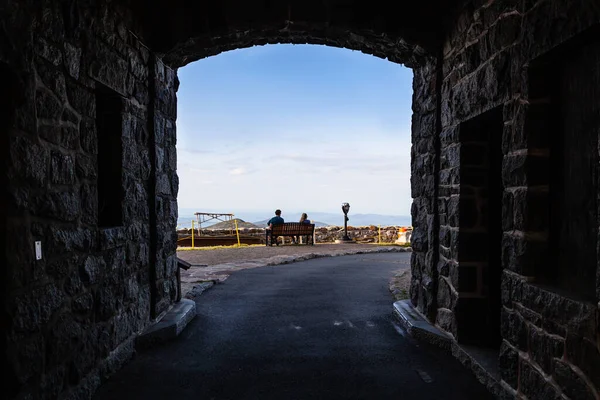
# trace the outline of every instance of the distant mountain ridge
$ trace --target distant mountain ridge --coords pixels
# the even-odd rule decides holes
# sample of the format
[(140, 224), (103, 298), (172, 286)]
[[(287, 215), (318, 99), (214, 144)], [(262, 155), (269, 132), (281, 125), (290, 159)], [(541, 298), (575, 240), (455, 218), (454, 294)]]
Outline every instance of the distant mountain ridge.
[(246, 222), (238, 218), (236, 218), (230, 221), (225, 221), (214, 224), (207, 227), (207, 229), (214, 230), (220, 230), (235, 229), (236, 226), (235, 223), (236, 220), (238, 228), (261, 228), (253, 223)]
[[(266, 227), (267, 224), (270, 219), (264, 219), (266, 220), (256, 221), (258, 222), (253, 222), (253, 224), (258, 226), (259, 227)], [(312, 221), (310, 222), (315, 224), (315, 227), (322, 227), (329, 226), (329, 224), (317, 221)], [(299, 222), (297, 221), (291, 221), (283, 219), (287, 222)]]
[[(411, 226), (412, 222), (411, 216), (389, 215), (370, 213), (360, 214), (362, 213), (353, 214), (351, 209), (348, 216), (349, 218), (348, 224), (352, 226), (367, 226), (371, 225), (392, 226)], [(332, 225), (339, 226), (343, 226), (344, 222), (342, 212), (337, 213), (321, 212), (314, 212), (307, 210), (308, 217), (312, 221), (316, 221), (318, 226), (327, 226)], [(246, 212), (235, 212), (235, 217), (247, 221), (258, 221), (253, 223), (261, 227), (265, 227), (266, 223), (273, 215), (273, 211), (260, 212), (252, 211)], [(178, 226), (191, 228), (191, 220), (196, 220), (194, 214), (195, 210), (182, 208), (179, 212)], [(301, 213), (297, 212), (287, 212), (283, 209), (282, 217), (288, 222), (298, 221), (300, 217)], [(207, 223), (201, 224), (203, 228), (213, 225), (212, 221)]]

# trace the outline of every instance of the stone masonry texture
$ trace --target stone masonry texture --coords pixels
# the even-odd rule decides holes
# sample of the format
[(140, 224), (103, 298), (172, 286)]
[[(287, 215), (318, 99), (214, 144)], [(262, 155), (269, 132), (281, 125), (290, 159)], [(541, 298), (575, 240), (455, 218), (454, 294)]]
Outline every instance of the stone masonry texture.
[[(598, 135), (600, 124), (600, 9), (596, 0), (473, 0), (404, 2), (400, 13), (393, 4), (342, 1), (266, 2), (259, 3), (118, 0), (0, 1), (0, 184), (1, 256), (3, 291), (2, 329), (8, 399), (89, 399), (99, 385), (133, 356), (135, 337), (177, 302), (176, 232), (178, 180), (176, 170), (177, 67), (228, 50), (271, 43), (308, 43), (350, 48), (413, 68), (411, 183), (413, 221), (410, 300), (426, 317), (460, 343), (490, 347), (496, 351), (502, 386), (511, 397), (534, 399), (600, 399), (600, 270), (598, 262)], [(42, 241), (43, 258), (36, 261), (34, 241)], [(106, 196), (107, 187), (122, 195), (116, 203)], [(568, 248), (575, 247), (577, 255), (570, 259)]]

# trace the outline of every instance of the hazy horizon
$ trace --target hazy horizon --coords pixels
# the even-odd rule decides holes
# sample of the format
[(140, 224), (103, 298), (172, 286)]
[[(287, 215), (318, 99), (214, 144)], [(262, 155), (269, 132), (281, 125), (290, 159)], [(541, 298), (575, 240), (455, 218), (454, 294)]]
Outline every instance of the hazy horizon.
[[(198, 210), (191, 208), (179, 208), (178, 227), (190, 227), (192, 220), (196, 221), (195, 212), (221, 213), (229, 213), (234, 214), (234, 218), (238, 218), (246, 222), (252, 223), (269, 219), (274, 216), (274, 210), (231, 210), (227, 211), (219, 210)], [(352, 206), (349, 214), (350, 224), (358, 222), (362, 225), (380, 224), (387, 225), (411, 225), (411, 215), (398, 215), (367, 213), (359, 212), (353, 213)], [(314, 221), (336, 225), (343, 225), (343, 214), (340, 207), (340, 211), (326, 212), (311, 210), (282, 210), (282, 217), (288, 222), (297, 221), (302, 213), (307, 212), (309, 219)], [(222, 221), (214, 220), (204, 225), (205, 227)]]

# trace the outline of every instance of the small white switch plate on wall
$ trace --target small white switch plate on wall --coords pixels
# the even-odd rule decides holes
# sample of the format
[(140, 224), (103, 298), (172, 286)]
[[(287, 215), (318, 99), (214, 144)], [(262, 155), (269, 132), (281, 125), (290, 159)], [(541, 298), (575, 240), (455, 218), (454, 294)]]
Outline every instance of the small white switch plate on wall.
[(35, 244), (36, 260), (41, 260), (42, 258), (42, 252), (41, 241), (36, 241)]

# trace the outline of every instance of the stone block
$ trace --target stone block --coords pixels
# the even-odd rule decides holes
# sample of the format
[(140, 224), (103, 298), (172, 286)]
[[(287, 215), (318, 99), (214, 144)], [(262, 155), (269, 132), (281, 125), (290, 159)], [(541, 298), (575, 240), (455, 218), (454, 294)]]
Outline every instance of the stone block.
[(436, 316), (436, 320), (435, 324), (442, 330), (449, 333), (455, 337), (457, 336), (456, 319), (454, 313), (451, 309), (438, 309)]
[(499, 362), (499, 366), (501, 378), (515, 390), (518, 388), (519, 362), (519, 356), (517, 350), (504, 339), (500, 347)]
[(97, 356), (94, 351), (91, 336), (88, 331), (88, 339), (77, 346), (71, 359), (68, 364), (69, 368), (69, 383), (75, 385), (84, 379), (92, 369), (95, 363)]
[(52, 65), (50, 65), (46, 62), (38, 58), (35, 63), (36, 71), (39, 84), (45, 86), (45, 88), (55, 95), (58, 100), (64, 103), (67, 99), (65, 78), (62, 72)]
[(72, 309), (75, 313), (86, 314), (91, 311), (94, 307), (94, 301), (93, 296), (89, 293), (85, 293), (78, 297), (74, 298), (71, 305)]
[(97, 128), (94, 119), (85, 118), (81, 121), (80, 130), (80, 141), (82, 149), (87, 152), (91, 154), (97, 154), (98, 150), (97, 132)]
[(34, 45), (34, 50), (35, 54), (45, 59), (55, 66), (59, 66), (62, 62), (62, 53), (60, 49), (54, 45), (49, 42), (41, 36), (37, 36)]
[(46, 351), (44, 337), (40, 334), (26, 337), (21, 336), (13, 337), (7, 340), (7, 359), (12, 365), (14, 369), (14, 377), (20, 384), (24, 384), (32, 378), (40, 376), (44, 369), (44, 355)]
[(521, 359), (520, 362), (520, 384), (521, 392), (526, 395), (528, 399), (535, 400), (558, 400), (563, 399), (558, 388), (548, 381), (544, 379), (543, 375), (525, 360)]
[(116, 247), (125, 246), (127, 238), (126, 233), (126, 229), (123, 227), (115, 227), (113, 228), (104, 228), (99, 231), (100, 235), (100, 250), (107, 250), (112, 249)]
[(451, 310), (453, 310), (458, 300), (458, 295), (447, 278), (442, 276), (438, 278), (438, 282), (437, 303), (439, 308), (445, 308)]
[(534, 276), (537, 270), (542, 268), (546, 265), (547, 259), (547, 244), (543, 242), (532, 241), (527, 239), (523, 236), (519, 236), (505, 233), (503, 236), (502, 247), (502, 264), (504, 268), (525, 276)]
[(11, 137), (10, 150), (10, 162), (8, 172), (8, 178), (16, 180), (22, 179), (39, 187), (44, 186), (49, 176), (49, 164), (50, 156), (47, 148), (31, 141), (30, 139), (23, 137)]
[(508, 343), (522, 351), (528, 351), (528, 336), (529, 336), (527, 324), (520, 314), (503, 307), (501, 314), (501, 335)]
[(64, 312), (58, 316), (46, 337), (47, 350), (46, 363), (50, 366), (58, 366), (64, 363), (66, 359), (70, 358), (74, 354), (73, 350), (80, 346), (84, 342), (85, 332), (85, 326), (83, 326), (69, 313)]
[(65, 42), (64, 47), (64, 62), (65, 68), (71, 77), (75, 79), (79, 79), (81, 59), (81, 55), (82, 53), (81, 48), (74, 46), (68, 42)]
[(73, 160), (72, 156), (55, 151), (53, 151), (51, 155), (51, 182), (55, 184), (68, 185), (74, 183), (75, 179), (75, 164)]
[(460, 196), (451, 196), (447, 203), (448, 213), (448, 222), (451, 227), (459, 227), (460, 217)]
[(596, 388), (600, 388), (600, 350), (596, 342), (589, 339), (574, 334), (568, 333), (567, 336), (565, 358), (580, 369), (583, 372)]
[(502, 175), (503, 183), (505, 187), (510, 187), (527, 186), (527, 155), (521, 154), (517, 155), (508, 155), (503, 158)]
[(94, 93), (89, 89), (71, 80), (67, 80), (66, 84), (68, 101), (70, 106), (83, 117), (96, 118), (96, 102)]
[(86, 184), (82, 184), (80, 189), (81, 209), (81, 216), (82, 222), (92, 225), (96, 225), (98, 220), (98, 197), (97, 186), (93, 185)]
[[(514, 305), (515, 310), (528, 322), (536, 326), (536, 327), (544, 329), (543, 326), (544, 319), (543, 319), (542, 315), (529, 309), (525, 307), (521, 304), (517, 302)], [(547, 332), (551, 334), (557, 334), (554, 332)]]
[(37, 118), (53, 121), (59, 121), (62, 114), (63, 108), (63, 103), (57, 98), (47, 89), (41, 88), (37, 89), (35, 94), (36, 98), (36, 112)]
[(42, 227), (42, 235), (45, 237), (46, 243), (42, 242), (43, 250), (47, 257), (57, 255), (61, 256), (74, 251), (89, 251), (96, 245), (96, 238), (92, 231), (85, 229), (62, 229), (55, 226)]
[(577, 370), (567, 363), (559, 359), (554, 359), (554, 378), (561, 387), (563, 391), (569, 398), (581, 400), (592, 400), (596, 399), (592, 388), (586, 383), (586, 378), (580, 375)]
[(564, 325), (570, 333), (590, 338), (595, 336), (596, 307), (591, 304), (570, 299), (561, 295), (533, 285), (528, 285), (523, 291), (522, 302), (523, 306), (532, 310), (542, 315), (545, 321), (552, 321), (557, 324)]
[(451, 241), (451, 232), (449, 228), (447, 227), (441, 226), (439, 232), (439, 244), (442, 246), (446, 247), (450, 247)]
[(126, 97), (127, 91), (128, 63), (113, 50), (107, 46), (101, 45), (96, 46), (96, 58), (90, 65), (88, 72), (89, 77), (98, 81), (108, 87)]
[(510, 231), (515, 229), (514, 220), (514, 209), (513, 194), (508, 191), (504, 191), (502, 199), (502, 231)]
[(66, 369), (63, 365), (60, 366), (53, 369), (45, 372), (41, 377), (40, 386), (40, 390), (43, 394), (44, 398), (50, 399), (53, 398), (58, 398), (60, 394), (63, 390), (65, 385)]
[(532, 358), (542, 369), (547, 375), (551, 375), (553, 372), (553, 359), (562, 357), (565, 351), (565, 339), (549, 335), (540, 329), (530, 326), (529, 329), (529, 352)]
[(35, 215), (54, 218), (60, 220), (70, 222), (75, 221), (81, 214), (81, 210), (80, 195), (78, 191), (74, 192), (66, 189), (65, 190), (56, 192), (53, 191), (38, 195), (32, 202), (32, 210)]
[[(496, 24), (490, 28), (489, 34), (489, 40), (493, 49), (502, 49), (512, 45), (520, 38), (522, 18), (520, 13), (512, 13), (510, 14), (506, 14), (498, 19)], [(495, 2), (491, 4), (503, 4), (503, 2)]]
[(96, 291), (94, 300), (95, 306), (95, 311), (96, 317), (98, 321), (105, 321), (115, 315), (117, 310), (122, 306), (122, 300), (118, 298), (117, 293), (117, 288), (110, 286), (103, 285)]
[(99, 256), (90, 256), (92, 255), (86, 257), (83, 263), (80, 268), (80, 273), (82, 282), (88, 286), (97, 284), (102, 278), (106, 272), (106, 264), (103, 257)]
[(66, 298), (64, 292), (54, 284), (52, 283), (45, 286), (33, 288), (12, 299), (9, 303), (9, 311), (13, 324), (13, 329), (20, 332), (38, 332), (44, 324), (48, 322), (56, 311), (61, 308)]
[(448, 168), (450, 169), (440, 170), (440, 184), (445, 185), (456, 185), (460, 184), (462, 177), (462, 169), (456, 168)]

